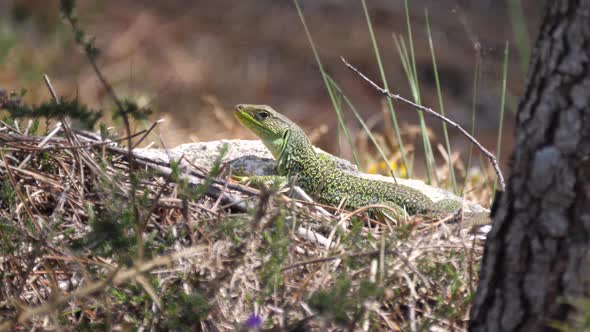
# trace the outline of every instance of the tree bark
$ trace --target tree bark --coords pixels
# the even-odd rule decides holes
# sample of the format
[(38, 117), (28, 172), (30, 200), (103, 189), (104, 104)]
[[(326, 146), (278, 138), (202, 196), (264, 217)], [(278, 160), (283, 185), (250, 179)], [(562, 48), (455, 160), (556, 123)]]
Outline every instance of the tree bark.
[(545, 16), (533, 55), (525, 94), (519, 105), (515, 135), (516, 146), (512, 158), (507, 189), (499, 198), (493, 215), (494, 225), (486, 243), (479, 284), (471, 313), (469, 331), (552, 331), (552, 322), (572, 322), (577, 313), (577, 301), (590, 297), (590, 0), (549, 0), (546, 5)]

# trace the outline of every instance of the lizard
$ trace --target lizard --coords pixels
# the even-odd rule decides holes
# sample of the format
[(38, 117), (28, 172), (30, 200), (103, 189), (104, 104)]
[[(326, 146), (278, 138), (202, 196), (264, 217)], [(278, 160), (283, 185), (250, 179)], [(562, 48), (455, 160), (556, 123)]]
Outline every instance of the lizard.
[[(417, 189), (400, 184), (364, 178), (339, 168), (334, 156), (317, 152), (302, 128), (269, 106), (263, 105), (240, 104), (235, 107), (234, 114), (240, 123), (255, 134), (272, 154), (277, 164), (278, 176), (259, 176), (245, 177), (241, 180), (257, 183), (267, 183), (274, 181), (285, 184), (290, 178), (295, 177), (296, 183), (315, 200), (323, 204), (342, 207), (348, 210), (352, 210), (371, 205), (381, 205), (390, 207), (398, 218), (405, 215), (420, 215), (428, 217), (441, 217), (457, 213), (462, 209), (462, 202), (451, 199), (446, 199), (436, 202)], [(489, 217), (477, 212), (478, 216), (476, 225), (489, 224)]]

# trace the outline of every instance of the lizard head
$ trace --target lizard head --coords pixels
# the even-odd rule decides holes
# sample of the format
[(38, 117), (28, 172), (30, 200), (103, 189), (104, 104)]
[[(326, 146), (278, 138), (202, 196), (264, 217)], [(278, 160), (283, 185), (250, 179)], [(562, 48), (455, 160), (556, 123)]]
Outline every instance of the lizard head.
[(259, 137), (275, 158), (279, 157), (286, 144), (289, 137), (294, 133), (305, 135), (300, 127), (270, 107), (265, 105), (258, 105), (240, 104), (235, 107), (234, 114), (241, 123)]

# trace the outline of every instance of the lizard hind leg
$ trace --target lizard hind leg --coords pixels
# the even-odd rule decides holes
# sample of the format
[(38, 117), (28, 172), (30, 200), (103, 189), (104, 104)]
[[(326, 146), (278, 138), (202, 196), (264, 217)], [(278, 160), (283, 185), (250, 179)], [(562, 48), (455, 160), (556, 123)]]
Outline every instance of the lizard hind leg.
[(388, 220), (396, 224), (401, 221), (406, 220), (409, 216), (406, 210), (401, 206), (392, 202), (387, 201), (383, 202), (377, 203), (377, 205), (381, 205), (387, 208), (380, 208), (376, 207), (369, 210), (369, 213), (375, 217), (378, 221), (385, 222)]
[(463, 202), (452, 199), (444, 199), (439, 201), (438, 201), (433, 204), (433, 210), (427, 214), (431, 217), (438, 219), (444, 219), (450, 217), (454, 220), (462, 217)]
[(442, 212), (454, 213), (457, 212), (463, 208), (463, 202), (452, 199), (442, 199), (444, 200), (437, 201), (434, 205), (436, 209)]
[(275, 175), (267, 175), (261, 176), (257, 175), (253, 176), (239, 176), (233, 175), (235, 176), (231, 176), (242, 184), (249, 185), (260, 188), (260, 187), (273, 188), (279, 190), (283, 188), (287, 185), (289, 181), (288, 181), (287, 177)]

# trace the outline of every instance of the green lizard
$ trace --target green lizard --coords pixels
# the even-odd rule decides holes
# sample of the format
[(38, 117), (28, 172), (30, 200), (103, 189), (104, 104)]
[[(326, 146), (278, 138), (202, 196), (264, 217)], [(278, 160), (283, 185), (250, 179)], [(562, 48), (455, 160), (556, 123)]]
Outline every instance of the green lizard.
[[(462, 202), (448, 199), (436, 203), (420, 191), (404, 185), (363, 178), (338, 168), (337, 163), (331, 155), (316, 152), (304, 131), (297, 125), (281, 114), (266, 105), (251, 105), (241, 104), (236, 106), (235, 115), (241, 123), (259, 137), (275, 158), (279, 175), (274, 178), (282, 183), (287, 183), (288, 178), (294, 176), (298, 185), (307, 193), (316, 200), (321, 203), (334, 206), (339, 206), (351, 210), (370, 205), (384, 205), (392, 208), (399, 217), (406, 213), (410, 215), (422, 215), (432, 217), (442, 217), (458, 211), (462, 208)], [(256, 176), (248, 179), (254, 182), (266, 182), (274, 177), (263, 176)]]

